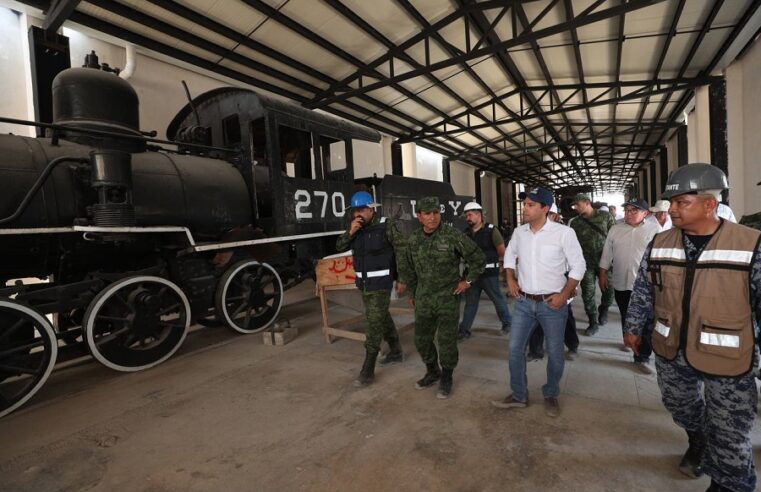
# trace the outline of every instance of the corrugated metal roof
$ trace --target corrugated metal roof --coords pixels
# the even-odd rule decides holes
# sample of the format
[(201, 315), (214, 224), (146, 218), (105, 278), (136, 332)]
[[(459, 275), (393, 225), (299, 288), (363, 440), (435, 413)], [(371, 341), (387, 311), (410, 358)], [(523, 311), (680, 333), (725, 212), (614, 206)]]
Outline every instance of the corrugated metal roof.
[[(170, 47), (224, 70), (224, 74), (291, 98), (306, 108), (326, 110), (392, 135), (404, 142), (415, 142), (505, 177), (532, 184), (590, 184), (602, 189), (622, 189), (640, 167), (649, 163), (685, 108), (695, 88), (712, 82), (738, 43), (745, 43), (761, 26), (760, 0), (537, 0), (533, 1), (405, 0), (86, 0), (79, 2), (69, 20), (169, 55)], [(48, 0), (23, 0), (39, 8), (47, 8)]]

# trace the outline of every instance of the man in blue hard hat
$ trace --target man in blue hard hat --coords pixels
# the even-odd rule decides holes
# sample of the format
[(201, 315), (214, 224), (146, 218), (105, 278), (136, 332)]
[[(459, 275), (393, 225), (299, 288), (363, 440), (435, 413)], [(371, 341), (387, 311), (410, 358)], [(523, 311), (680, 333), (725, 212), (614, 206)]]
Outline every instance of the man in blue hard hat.
[[(336, 247), (338, 251), (353, 250), (353, 264), (356, 276), (355, 284), (361, 292), (367, 319), (366, 340), (365, 344), (366, 354), (360, 374), (354, 382), (354, 386), (363, 387), (373, 382), (375, 365), (383, 339), (389, 344), (389, 351), (379, 363), (385, 365), (403, 361), (403, 354), (395, 324), (389, 312), (390, 296), (397, 270), (397, 258), (402, 254), (404, 246), (404, 238), (394, 222), (378, 215), (374, 209), (380, 205), (375, 203), (372, 196), (366, 191), (359, 191), (352, 196), (350, 210), (351, 221), (348, 230), (338, 237)], [(404, 285), (397, 283), (397, 290), (401, 295), (404, 291)]]

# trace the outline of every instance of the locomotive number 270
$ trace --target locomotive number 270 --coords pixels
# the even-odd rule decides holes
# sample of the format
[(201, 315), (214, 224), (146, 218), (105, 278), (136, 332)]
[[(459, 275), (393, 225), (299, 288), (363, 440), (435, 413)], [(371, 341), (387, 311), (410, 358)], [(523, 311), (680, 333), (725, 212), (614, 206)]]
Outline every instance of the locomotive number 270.
[(309, 209), (312, 202), (312, 195), (314, 195), (315, 201), (322, 200), (321, 207), (320, 218), (325, 218), (327, 209), (328, 202), (330, 201), (333, 216), (342, 218), (345, 214), (345, 200), (342, 192), (335, 192), (331, 195), (329, 201), (329, 196), (327, 192), (318, 190), (310, 192), (307, 190), (300, 189), (295, 191), (294, 198), (296, 201), (295, 207), (296, 215), (296, 219), (309, 219), (313, 218), (313, 214)]

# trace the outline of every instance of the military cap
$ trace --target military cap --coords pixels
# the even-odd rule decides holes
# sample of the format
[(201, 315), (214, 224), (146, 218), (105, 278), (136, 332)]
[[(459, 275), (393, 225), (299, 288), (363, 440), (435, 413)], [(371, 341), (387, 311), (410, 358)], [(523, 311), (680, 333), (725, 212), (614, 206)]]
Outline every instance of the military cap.
[(573, 203), (577, 203), (581, 201), (587, 201), (591, 202), (591, 199), (589, 195), (582, 193), (580, 193), (575, 195), (573, 199)]
[(419, 212), (440, 211), (440, 203), (438, 197), (425, 197), (420, 199), (418, 203), (417, 210)]

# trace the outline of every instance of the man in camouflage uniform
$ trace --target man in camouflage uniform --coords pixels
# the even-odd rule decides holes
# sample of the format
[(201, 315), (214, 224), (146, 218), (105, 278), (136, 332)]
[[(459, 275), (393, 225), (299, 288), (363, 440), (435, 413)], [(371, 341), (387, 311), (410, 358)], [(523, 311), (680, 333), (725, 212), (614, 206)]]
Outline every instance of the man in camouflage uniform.
[[(599, 263), (608, 232), (615, 224), (615, 220), (609, 213), (594, 209), (589, 196), (584, 194), (577, 194), (574, 199), (575, 208), (579, 215), (571, 221), (570, 226), (575, 231), (583, 252), (587, 268), (581, 284), (584, 307), (589, 320), (589, 325), (585, 332), (587, 336), (593, 336), (599, 329), (599, 325), (606, 324), (608, 310), (613, 301), (613, 288), (602, 292), (601, 305), (597, 307), (595, 301), (595, 293)], [(612, 272), (608, 271), (609, 284), (612, 284)]]
[[(761, 211), (752, 214), (744, 215), (739, 222), (741, 225), (745, 225), (752, 228), (756, 229), (761, 230)], [(757, 182), (757, 186), (761, 186), (761, 182)]]
[(756, 478), (750, 434), (754, 423), (758, 398), (753, 369), (758, 363), (758, 352), (754, 344), (754, 336), (758, 338), (758, 314), (761, 307), (761, 233), (719, 218), (716, 213), (721, 191), (728, 188), (726, 177), (721, 170), (708, 164), (689, 164), (678, 169), (669, 178), (663, 198), (670, 199), (670, 214), (675, 228), (658, 234), (645, 251), (635, 282), (624, 325), (624, 342), (637, 353), (644, 327), (655, 315), (656, 323), (652, 338), (659, 384), (664, 405), (671, 413), (675, 423), (687, 431), (689, 446), (679, 465), (681, 472), (695, 478), (706, 472), (712, 479), (709, 491), (749, 492), (756, 490)]
[[(417, 389), (427, 388), (440, 380), (438, 398), (447, 399), (452, 391), (452, 375), (458, 361), (457, 339), (460, 297), (485, 270), (485, 256), (476, 243), (452, 227), (441, 223), (440, 201), (435, 197), (425, 197), (418, 202), (417, 217), (423, 227), (414, 231), (408, 238), (404, 263), (400, 261), (400, 280), (406, 284), (415, 308), (415, 344), (427, 369), (426, 375), (415, 384)], [(463, 279), (460, 272), (460, 260), (466, 263), (467, 276)], [(434, 339), (438, 342), (438, 353)]]
[[(374, 208), (378, 206), (367, 192), (361, 191), (352, 195), (350, 211), (352, 219), (348, 230), (338, 237), (336, 247), (339, 252), (353, 248), (353, 264), (356, 276), (356, 286), (361, 292), (367, 320), (366, 339), (365, 345), (366, 353), (364, 364), (354, 385), (360, 387), (368, 385), (373, 381), (375, 364), (383, 339), (389, 344), (389, 351), (380, 362), (381, 366), (402, 361), (403, 355), (397, 331), (389, 311), (390, 295), (396, 269), (396, 259), (403, 254), (404, 240), (395, 223), (375, 213)], [(403, 285), (397, 285), (399, 291), (403, 291)]]

